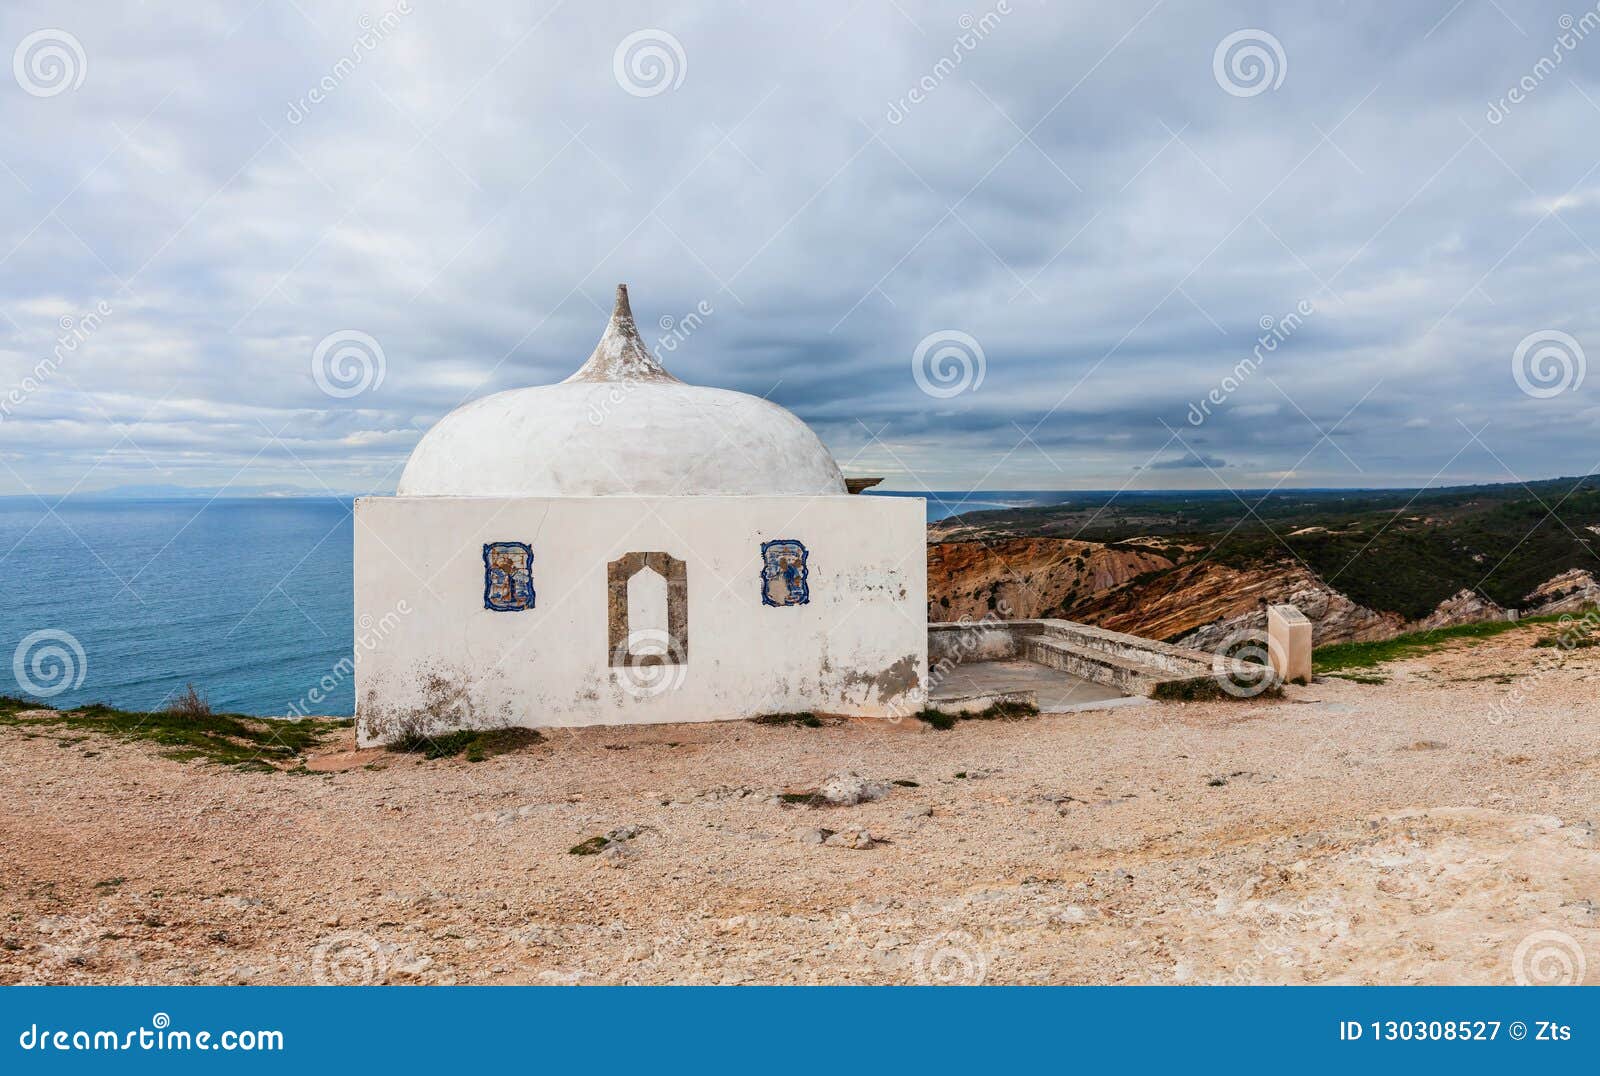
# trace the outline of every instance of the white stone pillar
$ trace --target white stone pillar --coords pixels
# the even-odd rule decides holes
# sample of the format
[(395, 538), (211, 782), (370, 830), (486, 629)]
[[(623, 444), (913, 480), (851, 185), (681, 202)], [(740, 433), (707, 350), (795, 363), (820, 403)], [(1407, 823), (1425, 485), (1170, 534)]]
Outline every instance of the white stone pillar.
[(1286, 682), (1309, 684), (1312, 677), (1312, 627), (1308, 618), (1296, 607), (1290, 604), (1269, 605), (1267, 613), (1269, 660), (1276, 673)]

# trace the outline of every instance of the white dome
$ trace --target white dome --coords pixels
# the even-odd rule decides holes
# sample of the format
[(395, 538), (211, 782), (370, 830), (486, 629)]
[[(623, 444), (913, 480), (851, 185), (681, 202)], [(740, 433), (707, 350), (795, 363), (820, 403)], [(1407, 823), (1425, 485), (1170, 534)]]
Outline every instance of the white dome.
[(512, 390), (475, 400), (447, 414), (417, 444), (398, 483), (398, 496), (570, 497), (578, 496), (809, 495), (846, 493), (843, 477), (831, 455), (805, 423), (782, 407), (743, 393), (684, 384), (667, 372), (639, 338), (624, 286), (619, 286), (614, 314), (591, 358), (561, 384)]

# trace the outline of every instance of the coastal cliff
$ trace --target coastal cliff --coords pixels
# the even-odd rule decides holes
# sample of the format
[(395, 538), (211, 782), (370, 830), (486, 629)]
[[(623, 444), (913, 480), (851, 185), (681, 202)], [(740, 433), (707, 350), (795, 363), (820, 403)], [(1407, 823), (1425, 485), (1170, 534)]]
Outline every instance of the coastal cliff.
[[(1057, 617), (1201, 649), (1211, 649), (1236, 631), (1265, 628), (1265, 606), (1280, 603), (1294, 604), (1312, 621), (1314, 645), (1379, 640), (1405, 633), (1511, 617), (1513, 611), (1466, 587), (1445, 599), (1424, 616), (1413, 618), (1360, 604), (1303, 565), (1289, 560), (1242, 568), (1194, 555), (1192, 548), (1169, 544), (1158, 549), (1129, 542), (1108, 543), (1046, 538), (1009, 538), (1000, 540), (931, 542), (928, 548), (929, 622), (980, 618), (1003, 606), (1014, 619)], [(1574, 612), (1600, 603), (1600, 584), (1585, 570), (1574, 569), (1554, 576), (1529, 593), (1518, 614), (1535, 615)]]

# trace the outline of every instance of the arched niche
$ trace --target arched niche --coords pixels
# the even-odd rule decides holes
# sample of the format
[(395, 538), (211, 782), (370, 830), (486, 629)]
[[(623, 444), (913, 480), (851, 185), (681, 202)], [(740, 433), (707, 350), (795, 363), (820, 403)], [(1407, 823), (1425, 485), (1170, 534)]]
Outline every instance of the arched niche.
[[(664, 552), (632, 552), (608, 563), (608, 645), (610, 666), (624, 666), (630, 664), (634, 645), (643, 644), (647, 634), (651, 653), (663, 664), (685, 664), (688, 655), (687, 596), (687, 563)], [(647, 570), (665, 583), (665, 624), (655, 620), (659, 595), (658, 584), (647, 576), (634, 586), (634, 578)], [(653, 623), (636, 626), (631, 621), (635, 614), (651, 616)]]

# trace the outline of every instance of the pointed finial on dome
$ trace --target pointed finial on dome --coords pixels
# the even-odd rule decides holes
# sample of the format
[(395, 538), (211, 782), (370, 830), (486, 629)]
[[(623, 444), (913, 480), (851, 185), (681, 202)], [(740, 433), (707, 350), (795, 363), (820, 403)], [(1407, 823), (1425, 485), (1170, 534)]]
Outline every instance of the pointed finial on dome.
[(565, 381), (654, 381), (679, 382), (658, 361), (640, 336), (632, 313), (626, 284), (618, 284), (614, 307), (609, 324), (589, 359)]

